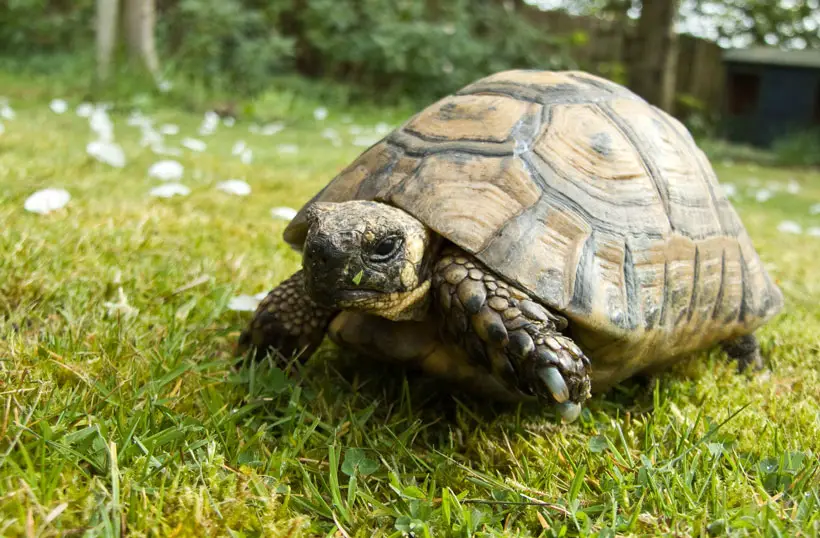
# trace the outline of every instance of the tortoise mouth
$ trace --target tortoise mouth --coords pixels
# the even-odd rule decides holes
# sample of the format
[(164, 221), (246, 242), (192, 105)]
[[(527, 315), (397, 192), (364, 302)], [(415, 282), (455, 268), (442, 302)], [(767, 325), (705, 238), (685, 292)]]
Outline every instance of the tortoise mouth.
[(373, 289), (361, 288), (351, 289), (334, 287), (330, 288), (323, 286), (313, 286), (307, 285), (307, 291), (311, 299), (322, 306), (332, 308), (342, 308), (352, 306), (363, 303), (375, 302), (381, 297), (389, 294), (383, 291)]

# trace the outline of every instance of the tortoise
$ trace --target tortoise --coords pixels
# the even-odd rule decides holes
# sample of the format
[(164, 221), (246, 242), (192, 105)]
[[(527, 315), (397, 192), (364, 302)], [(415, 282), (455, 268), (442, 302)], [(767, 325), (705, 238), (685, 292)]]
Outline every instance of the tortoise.
[(300, 209), (283, 233), (285, 241), (302, 253), (302, 268), (267, 294), (239, 339), (239, 349), (310, 357), (327, 333), (333, 342), (367, 356), (402, 363), (493, 400), (510, 402), (539, 401), (555, 405), (566, 423), (575, 420), (592, 391), (603, 392), (631, 376), (656, 373), (691, 353), (720, 345), (741, 370), (763, 366), (755, 331), (781, 310), (784, 297), (764, 267), (736, 211), (722, 191), (713, 168), (686, 128), (677, 120), (617, 83), (580, 71), (509, 70), (482, 78), (428, 106), (361, 154)]

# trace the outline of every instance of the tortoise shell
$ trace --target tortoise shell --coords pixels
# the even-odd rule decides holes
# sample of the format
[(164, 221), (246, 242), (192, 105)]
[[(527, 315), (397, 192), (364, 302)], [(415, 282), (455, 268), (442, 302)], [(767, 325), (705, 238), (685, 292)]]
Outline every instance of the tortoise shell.
[(316, 201), (374, 200), (398, 206), (486, 264), (489, 268), (570, 319), (574, 338), (593, 360), (594, 379), (615, 381), (671, 358), (755, 330), (782, 308), (782, 295), (765, 270), (740, 219), (722, 191), (710, 163), (682, 124), (620, 85), (586, 73), (513, 70), (483, 78), (427, 107), (366, 151), (306, 204), (283, 233), (286, 240), (298, 249), (307, 235), (305, 209)]

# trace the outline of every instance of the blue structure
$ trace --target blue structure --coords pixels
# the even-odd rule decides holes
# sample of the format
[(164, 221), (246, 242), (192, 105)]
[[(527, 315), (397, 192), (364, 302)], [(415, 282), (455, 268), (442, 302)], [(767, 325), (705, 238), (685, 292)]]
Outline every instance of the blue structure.
[(724, 105), (725, 133), (728, 140), (768, 147), (775, 139), (794, 132), (815, 131), (820, 138), (820, 50), (787, 51), (765, 47), (725, 51), (723, 59), (726, 69), (726, 83)]

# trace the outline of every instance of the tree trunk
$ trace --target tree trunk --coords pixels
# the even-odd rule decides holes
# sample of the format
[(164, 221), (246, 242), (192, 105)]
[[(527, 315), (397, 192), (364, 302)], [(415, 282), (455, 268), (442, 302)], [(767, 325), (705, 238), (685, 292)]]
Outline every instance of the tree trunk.
[(678, 0), (643, 0), (641, 14), (636, 30), (629, 65), (629, 84), (632, 90), (652, 104), (670, 113), (674, 107), (675, 95), (678, 48), (678, 37), (674, 27), (678, 9)]
[(118, 15), (118, 4), (119, 0), (97, 0), (96, 34), (97, 52), (97, 76), (99, 80), (106, 80), (110, 74), (111, 64), (117, 37)]
[(124, 16), (125, 38), (130, 57), (138, 61), (156, 78), (159, 73), (159, 62), (156, 50), (155, 37), (156, 8), (154, 0), (124, 0)]

